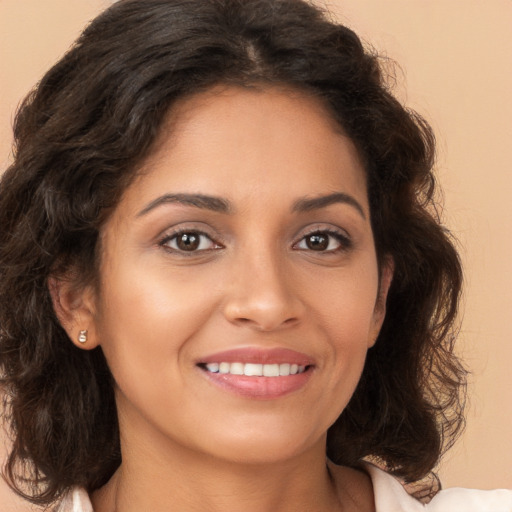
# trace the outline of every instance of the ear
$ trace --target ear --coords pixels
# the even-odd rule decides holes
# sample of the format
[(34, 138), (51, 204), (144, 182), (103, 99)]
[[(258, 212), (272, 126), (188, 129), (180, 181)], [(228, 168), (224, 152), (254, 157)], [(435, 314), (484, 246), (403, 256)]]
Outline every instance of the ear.
[(384, 258), (380, 273), (380, 278), (378, 294), (375, 304), (369, 336), (369, 342), (368, 347), (370, 348), (375, 344), (386, 315), (386, 303), (389, 290), (392, 282), (394, 271), (394, 261), (390, 256)]
[(48, 278), (48, 287), (52, 300), (54, 310), (61, 325), (67, 333), (71, 341), (78, 347), (82, 349), (89, 350), (98, 346), (98, 338), (95, 326), (95, 292), (92, 286), (84, 286), (78, 287), (75, 280), (68, 276), (60, 277), (52, 277)]

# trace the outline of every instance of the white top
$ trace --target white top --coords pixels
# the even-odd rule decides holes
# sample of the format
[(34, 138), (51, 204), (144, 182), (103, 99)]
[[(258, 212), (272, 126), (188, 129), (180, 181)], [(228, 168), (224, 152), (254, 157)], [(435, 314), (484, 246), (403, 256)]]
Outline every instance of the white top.
[[(501, 489), (489, 491), (458, 488), (453, 488), (440, 491), (429, 504), (422, 504), (407, 493), (399, 482), (392, 476), (374, 466), (364, 465), (371, 478), (374, 490), (376, 512), (512, 512), (512, 490)], [(94, 512), (87, 493), (83, 489), (75, 488), (66, 497), (56, 512)]]

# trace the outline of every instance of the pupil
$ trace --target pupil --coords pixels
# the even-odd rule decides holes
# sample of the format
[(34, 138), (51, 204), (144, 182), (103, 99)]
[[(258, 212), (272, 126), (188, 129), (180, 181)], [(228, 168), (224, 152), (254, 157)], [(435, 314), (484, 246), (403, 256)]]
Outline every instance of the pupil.
[(186, 251), (192, 251), (196, 249), (199, 245), (199, 238), (196, 234), (190, 233), (183, 233), (178, 239), (177, 244), (180, 249)]
[(323, 250), (327, 249), (328, 245), (328, 237), (324, 235), (320, 234), (313, 234), (315, 235), (310, 235), (307, 239), (307, 247), (313, 250)]

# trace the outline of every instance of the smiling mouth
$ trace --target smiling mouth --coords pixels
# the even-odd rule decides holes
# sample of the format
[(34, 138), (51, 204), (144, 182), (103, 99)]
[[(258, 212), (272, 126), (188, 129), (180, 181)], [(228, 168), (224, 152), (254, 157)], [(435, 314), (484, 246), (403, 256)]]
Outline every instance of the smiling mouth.
[(245, 346), (211, 354), (196, 362), (197, 367), (210, 383), (219, 388), (232, 394), (240, 396), (245, 399), (266, 400), (278, 399), (294, 393), (306, 387), (315, 372), (316, 362), (311, 356), (294, 350), (279, 347), (273, 348), (266, 348)]
[(293, 363), (268, 364), (233, 362), (212, 362), (199, 364), (202, 369), (210, 373), (217, 374), (232, 375), (254, 377), (284, 377), (292, 375), (302, 374), (309, 369), (312, 365), (300, 365)]

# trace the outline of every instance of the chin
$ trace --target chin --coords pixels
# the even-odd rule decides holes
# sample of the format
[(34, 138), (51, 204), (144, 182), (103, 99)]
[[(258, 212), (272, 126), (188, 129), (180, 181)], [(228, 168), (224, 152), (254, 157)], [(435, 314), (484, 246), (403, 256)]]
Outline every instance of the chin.
[(223, 436), (211, 445), (210, 453), (217, 457), (234, 463), (251, 465), (274, 464), (290, 460), (320, 446), (325, 454), (325, 448), (326, 434), (314, 435), (298, 432), (288, 432), (284, 429), (276, 431), (273, 426), (267, 426), (263, 431), (249, 433), (245, 431), (238, 435), (232, 431), (227, 437)]

